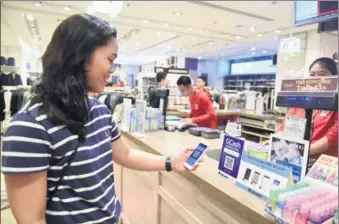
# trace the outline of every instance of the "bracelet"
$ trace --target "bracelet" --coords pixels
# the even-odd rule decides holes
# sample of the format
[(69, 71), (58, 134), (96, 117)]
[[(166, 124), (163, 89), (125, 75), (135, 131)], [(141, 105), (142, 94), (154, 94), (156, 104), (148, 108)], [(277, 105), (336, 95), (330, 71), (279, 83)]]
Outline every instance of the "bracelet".
[(165, 167), (166, 171), (170, 172), (171, 170), (172, 172), (172, 164), (171, 163), (172, 157), (168, 156), (167, 155), (165, 162)]

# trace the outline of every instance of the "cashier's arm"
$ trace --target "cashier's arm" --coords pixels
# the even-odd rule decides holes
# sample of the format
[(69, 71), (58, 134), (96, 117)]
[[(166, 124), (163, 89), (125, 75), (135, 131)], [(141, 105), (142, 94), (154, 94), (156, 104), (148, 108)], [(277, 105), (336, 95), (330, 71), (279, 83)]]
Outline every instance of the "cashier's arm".
[(338, 146), (338, 114), (335, 115), (334, 121), (332, 125), (327, 131), (327, 132), (324, 137), (323, 137), (317, 141), (313, 142), (310, 147), (310, 155), (315, 155), (323, 153), (333, 147)]
[(136, 170), (149, 171), (160, 171), (165, 170), (165, 157), (152, 154), (137, 150), (134, 150), (129, 147), (124, 140), (122, 136), (120, 138), (112, 143), (113, 157), (114, 162), (124, 167)]

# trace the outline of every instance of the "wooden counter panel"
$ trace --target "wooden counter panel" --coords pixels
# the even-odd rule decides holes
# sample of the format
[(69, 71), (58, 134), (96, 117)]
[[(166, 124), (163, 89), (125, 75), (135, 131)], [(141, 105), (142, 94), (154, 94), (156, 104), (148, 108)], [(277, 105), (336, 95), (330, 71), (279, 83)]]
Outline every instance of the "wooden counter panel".
[[(218, 161), (205, 156), (205, 160), (201, 165), (198, 170), (192, 173), (185, 173), (181, 174), (162, 172), (141, 172), (133, 171), (122, 168), (122, 172), (115, 174), (116, 180), (116, 185), (121, 185), (122, 198), (123, 215), (129, 224), (139, 224), (186, 223), (191, 224), (195, 223), (204, 224), (223, 224), (227, 223), (234, 224), (261, 223), (259, 224), (273, 223), (264, 217), (264, 202), (247, 192), (236, 186), (230, 181), (218, 174)], [(195, 147), (200, 139), (185, 133), (177, 132), (171, 133), (158, 131), (160, 132), (148, 133), (145, 138), (137, 138), (128, 133), (123, 133), (125, 141), (133, 148), (146, 151), (151, 153), (165, 155), (173, 155), (180, 151), (186, 147)], [(211, 149), (216, 149), (221, 147), (221, 139), (209, 140)], [(171, 222), (163, 217), (168, 215), (178, 218), (179, 222)], [(147, 199), (153, 202), (146, 205), (143, 201)], [(145, 217), (135, 217), (133, 216), (147, 216)]]
[(163, 199), (160, 199), (160, 202), (159, 207), (161, 211), (159, 220), (159, 224), (190, 224), (184, 220), (167, 202)]

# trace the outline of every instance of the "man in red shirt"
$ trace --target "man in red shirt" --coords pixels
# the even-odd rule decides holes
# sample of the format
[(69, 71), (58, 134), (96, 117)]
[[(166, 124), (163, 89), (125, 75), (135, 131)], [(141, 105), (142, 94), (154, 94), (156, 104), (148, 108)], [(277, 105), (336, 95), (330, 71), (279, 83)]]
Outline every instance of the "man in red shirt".
[(188, 118), (182, 120), (182, 122), (187, 123), (192, 123), (196, 124), (200, 127), (217, 128), (217, 118), (214, 108), (213, 110), (212, 100), (209, 94), (204, 91), (199, 91), (195, 89), (192, 85), (191, 79), (187, 76), (181, 76), (177, 82), (178, 87), (182, 95), (190, 97), (189, 98), (191, 108), (191, 112)]

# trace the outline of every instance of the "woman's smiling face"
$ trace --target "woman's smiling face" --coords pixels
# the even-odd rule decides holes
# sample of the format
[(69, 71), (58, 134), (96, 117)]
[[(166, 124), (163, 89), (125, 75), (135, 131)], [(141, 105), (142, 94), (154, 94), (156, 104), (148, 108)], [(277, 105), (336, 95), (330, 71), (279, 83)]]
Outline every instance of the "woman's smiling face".
[(118, 47), (116, 38), (111, 38), (106, 45), (96, 48), (92, 54), (90, 59), (86, 67), (88, 83), (89, 91), (96, 93), (101, 93), (104, 91), (104, 87), (109, 83), (110, 74), (114, 72), (114, 61), (116, 60), (118, 52)]

